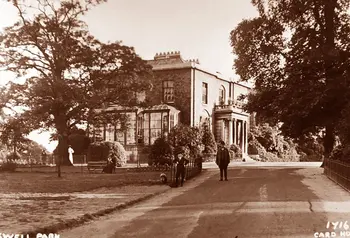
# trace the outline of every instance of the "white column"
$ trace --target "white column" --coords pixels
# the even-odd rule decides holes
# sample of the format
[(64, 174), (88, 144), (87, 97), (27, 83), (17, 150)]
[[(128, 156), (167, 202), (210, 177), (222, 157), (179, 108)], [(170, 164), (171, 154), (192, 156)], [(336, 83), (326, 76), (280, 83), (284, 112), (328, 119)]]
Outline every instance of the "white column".
[(233, 119), (233, 143), (236, 144), (237, 144), (237, 120), (235, 119)]
[(248, 128), (247, 123), (245, 120), (244, 125), (245, 140), (245, 154), (248, 155)]
[(228, 135), (229, 140), (228, 143), (230, 146), (233, 142), (233, 138), (232, 123), (233, 125), (232, 120), (229, 120), (229, 124)]
[(243, 120), (241, 120), (240, 123), (240, 140), (242, 153), (244, 153), (244, 129)]
[(225, 141), (225, 121), (226, 120), (222, 119), (221, 134), (221, 140)]

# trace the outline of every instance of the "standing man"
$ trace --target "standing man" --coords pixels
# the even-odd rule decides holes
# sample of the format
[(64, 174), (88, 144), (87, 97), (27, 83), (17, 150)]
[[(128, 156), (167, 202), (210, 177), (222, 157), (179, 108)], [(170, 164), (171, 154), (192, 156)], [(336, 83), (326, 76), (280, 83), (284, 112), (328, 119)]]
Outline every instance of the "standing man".
[(228, 181), (227, 176), (227, 169), (228, 165), (230, 162), (230, 157), (228, 149), (225, 146), (225, 142), (221, 140), (218, 144), (218, 149), (216, 159), (216, 163), (220, 169), (220, 181), (223, 181), (223, 176), (225, 177), (225, 181)]

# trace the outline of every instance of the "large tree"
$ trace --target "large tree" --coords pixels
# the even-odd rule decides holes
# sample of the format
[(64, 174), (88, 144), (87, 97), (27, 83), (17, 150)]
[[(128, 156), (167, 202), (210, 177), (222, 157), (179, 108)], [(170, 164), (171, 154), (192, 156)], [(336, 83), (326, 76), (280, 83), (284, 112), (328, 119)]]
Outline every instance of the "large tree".
[(258, 8), (259, 16), (253, 19), (242, 21), (231, 33), (231, 43), (233, 47), (233, 51), (237, 56), (234, 65), (238, 73), (243, 80), (255, 80), (255, 91), (249, 95), (249, 103), (246, 110), (257, 112), (259, 116), (268, 122), (283, 122), (282, 130), (285, 135), (297, 138), (310, 132), (317, 133), (324, 129), (325, 133), (324, 142), (326, 156), (333, 150), (336, 127), (349, 100), (349, 85), (348, 80), (350, 69), (350, 41), (349, 37), (350, 33), (349, 0), (288, 0), (284, 1), (272, 0), (252, 0), (252, 4)]
[[(102, 43), (89, 33), (87, 26), (81, 19), (82, 15), (86, 14), (91, 7), (104, 1), (100, 0), (88, 0), (84, 1), (74, 0), (57, 1), (53, 0), (39, 0), (29, 1), (11, 0), (12, 4), (18, 11), (18, 20), (13, 26), (7, 27), (0, 36), (0, 68), (16, 73), (18, 78), (24, 79), (24, 83), (11, 82), (1, 91), (3, 95), (0, 105), (6, 105), (19, 106), (25, 109), (24, 120), (31, 121), (35, 128), (55, 128), (56, 136), (59, 140), (59, 150), (62, 154), (67, 155), (66, 148), (70, 131), (77, 124), (85, 123), (93, 118), (95, 109), (105, 107), (111, 104), (130, 106), (140, 104), (138, 94), (150, 89), (151, 68), (137, 55), (132, 47), (125, 46), (121, 42), (107, 43)], [(64, 163), (69, 163), (67, 156), (65, 157)], [(32, 5), (25, 4), (32, 1)]]

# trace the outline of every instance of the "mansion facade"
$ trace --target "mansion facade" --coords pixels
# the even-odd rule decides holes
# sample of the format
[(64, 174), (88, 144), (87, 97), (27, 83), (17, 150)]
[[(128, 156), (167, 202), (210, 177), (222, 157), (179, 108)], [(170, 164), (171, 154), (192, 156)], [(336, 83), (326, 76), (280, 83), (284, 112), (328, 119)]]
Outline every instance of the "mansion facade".
[(243, 155), (247, 155), (248, 145), (248, 133), (251, 123), (251, 119), (250, 115), (241, 109), (245, 102), (238, 100), (242, 94), (247, 95), (251, 89), (246, 86), (225, 78), (218, 73), (213, 73), (201, 67), (198, 60), (185, 60), (181, 57), (180, 52), (164, 53), (156, 54), (153, 60), (147, 62), (152, 66), (154, 75), (153, 89), (146, 97), (149, 102), (154, 106), (147, 108), (122, 109), (117, 106), (110, 106), (106, 111), (118, 113), (124, 113), (129, 117), (128, 129), (123, 132), (119, 132), (121, 127), (118, 123), (105, 125), (101, 128), (96, 128), (90, 132), (90, 136), (107, 141), (119, 141), (130, 155), (137, 156), (139, 149), (152, 144), (159, 137), (170, 131), (170, 129), (179, 123), (191, 126), (196, 126), (200, 127), (206, 125), (211, 128), (216, 140), (224, 140), (227, 145), (236, 144), (242, 149)]

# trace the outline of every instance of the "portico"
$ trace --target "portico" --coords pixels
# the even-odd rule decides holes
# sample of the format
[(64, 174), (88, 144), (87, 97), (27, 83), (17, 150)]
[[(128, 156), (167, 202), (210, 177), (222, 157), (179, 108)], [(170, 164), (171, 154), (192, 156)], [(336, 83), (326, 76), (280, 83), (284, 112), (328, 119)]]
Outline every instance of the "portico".
[(216, 141), (223, 140), (227, 146), (228, 145), (235, 144), (241, 148), (243, 155), (247, 155), (248, 147), (248, 142), (249, 114), (243, 112), (241, 108), (239, 108), (237, 104), (232, 104), (230, 105), (219, 105), (221, 106), (216, 105), (214, 109), (214, 129)]

